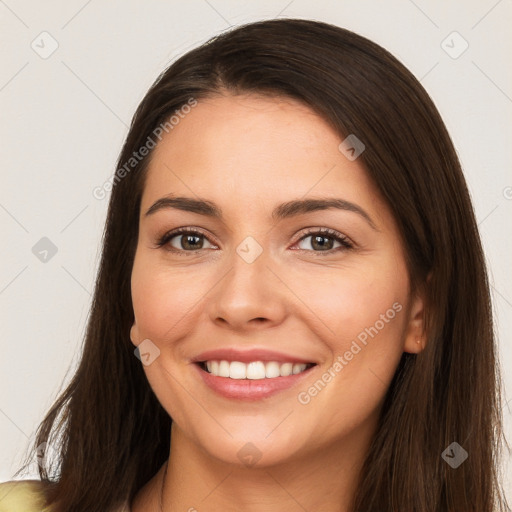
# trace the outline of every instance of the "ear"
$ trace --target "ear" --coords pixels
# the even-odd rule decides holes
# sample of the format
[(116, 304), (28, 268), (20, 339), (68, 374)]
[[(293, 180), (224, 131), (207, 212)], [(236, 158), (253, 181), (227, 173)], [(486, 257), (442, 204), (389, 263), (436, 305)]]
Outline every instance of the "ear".
[(423, 351), (426, 345), (427, 339), (427, 334), (425, 328), (425, 317), (426, 289), (431, 277), (430, 273), (427, 278), (424, 286), (413, 295), (409, 310), (409, 317), (404, 342), (404, 352), (415, 354), (417, 354)]
[(138, 327), (135, 319), (134, 322), (130, 330), (130, 338), (132, 342), (132, 344), (136, 347), (140, 344), (139, 339), (140, 339)]

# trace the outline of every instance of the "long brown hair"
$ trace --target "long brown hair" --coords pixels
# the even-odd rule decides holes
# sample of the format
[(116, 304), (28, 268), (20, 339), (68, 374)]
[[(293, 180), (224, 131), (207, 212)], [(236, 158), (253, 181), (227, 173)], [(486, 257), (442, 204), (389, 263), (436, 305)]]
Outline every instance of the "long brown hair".
[[(419, 355), (404, 353), (388, 390), (378, 429), (366, 457), (351, 510), (359, 512), (489, 512), (509, 510), (499, 484), (499, 456), (502, 444), (501, 385), (493, 327), (488, 277), (473, 208), (458, 158), (440, 115), (423, 87), (399, 61), (378, 45), (347, 30), (326, 23), (294, 19), (277, 19), (249, 24), (221, 34), (181, 57), (159, 76), (138, 107), (118, 161), (118, 170), (112, 191), (104, 233), (102, 255), (80, 364), (69, 386), (64, 390), (39, 426), (33, 448), (48, 442), (58, 454), (57, 468), (40, 467), (40, 477), (47, 485), (48, 502), (59, 512), (109, 511), (134, 495), (158, 471), (169, 455), (171, 419), (157, 400), (134, 353), (129, 334), (133, 319), (130, 280), (137, 240), (140, 202), (150, 153), (127, 172), (124, 166), (160, 124), (186, 103), (226, 92), (231, 94), (256, 93), (290, 97), (302, 101), (323, 118), (343, 137), (354, 133), (366, 146), (359, 159), (388, 203), (402, 234), (412, 286), (426, 289), (426, 349)], [(447, 463), (443, 453), (455, 441), (468, 453), (468, 458), (457, 468)]]

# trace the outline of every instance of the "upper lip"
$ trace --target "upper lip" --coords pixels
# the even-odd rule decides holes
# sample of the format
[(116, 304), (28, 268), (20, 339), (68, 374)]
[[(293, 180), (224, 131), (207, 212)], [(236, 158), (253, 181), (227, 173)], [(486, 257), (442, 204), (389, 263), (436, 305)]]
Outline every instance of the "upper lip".
[(285, 353), (263, 349), (253, 349), (243, 350), (227, 347), (229, 348), (224, 348), (205, 351), (201, 353), (192, 359), (192, 362), (200, 362), (218, 360), (237, 361), (247, 363), (257, 361), (267, 361), (302, 363), (314, 363), (312, 360)]

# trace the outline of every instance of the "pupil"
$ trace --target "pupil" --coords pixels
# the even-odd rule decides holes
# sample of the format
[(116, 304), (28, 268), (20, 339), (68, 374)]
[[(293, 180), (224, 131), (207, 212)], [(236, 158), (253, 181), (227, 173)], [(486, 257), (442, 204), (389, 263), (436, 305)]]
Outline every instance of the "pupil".
[(333, 241), (330, 238), (330, 243), (323, 243), (330, 237), (322, 236), (315, 236), (312, 244), (314, 248), (316, 243), (317, 245), (318, 243), (318, 247), (329, 250), (328, 249), (332, 248)]
[(200, 237), (197, 235), (186, 235), (186, 239), (185, 246), (188, 246), (189, 248), (197, 248), (195, 247), (194, 246), (194, 242), (192, 241), (192, 242), (190, 241), (196, 239), (195, 240), (196, 245), (197, 244)]

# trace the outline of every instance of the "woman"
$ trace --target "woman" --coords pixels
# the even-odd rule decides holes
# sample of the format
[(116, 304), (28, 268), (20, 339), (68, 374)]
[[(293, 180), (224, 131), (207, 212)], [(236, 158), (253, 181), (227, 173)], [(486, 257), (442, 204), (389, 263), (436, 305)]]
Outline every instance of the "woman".
[(74, 379), (41, 423), (35, 445), (57, 452), (57, 471), (42, 453), (41, 482), (3, 484), (4, 505), (32, 493), (35, 510), (70, 511), (281, 510), (458, 512), (508, 510), (499, 487), (496, 459), (501, 445), (500, 387), (488, 284), (482, 248), (467, 188), (453, 145), (435, 106), (417, 80), (387, 51), (355, 33), (321, 22), (284, 19), (252, 23), (221, 35), (181, 57), (160, 76), (138, 107), (112, 179), (94, 194), (112, 189), (101, 261), (82, 359)]

